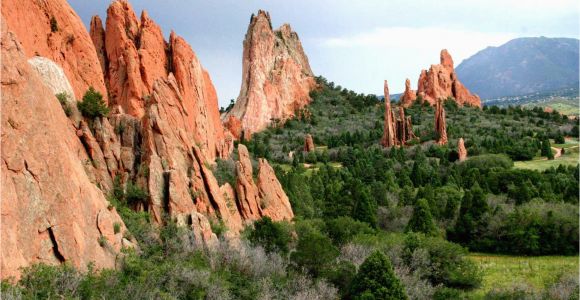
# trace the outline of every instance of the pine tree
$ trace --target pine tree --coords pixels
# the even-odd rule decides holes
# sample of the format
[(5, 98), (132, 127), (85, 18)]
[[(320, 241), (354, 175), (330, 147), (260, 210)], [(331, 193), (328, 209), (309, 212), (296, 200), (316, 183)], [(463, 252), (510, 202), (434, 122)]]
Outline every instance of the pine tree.
[(414, 208), (413, 213), (411, 217), (408, 222), (406, 230), (408, 232), (414, 232), (423, 233), (426, 235), (436, 236), (438, 234), (438, 230), (433, 220), (428, 203), (425, 199), (421, 199), (416, 202)]
[(547, 159), (551, 160), (554, 159), (554, 155), (552, 152), (550, 142), (547, 138), (543, 140), (541, 146), (541, 155), (547, 157)]
[(390, 261), (385, 255), (378, 251), (376, 251), (368, 257), (361, 266), (357, 274), (351, 283), (350, 296), (354, 299), (408, 299), (402, 284), (394, 272)]

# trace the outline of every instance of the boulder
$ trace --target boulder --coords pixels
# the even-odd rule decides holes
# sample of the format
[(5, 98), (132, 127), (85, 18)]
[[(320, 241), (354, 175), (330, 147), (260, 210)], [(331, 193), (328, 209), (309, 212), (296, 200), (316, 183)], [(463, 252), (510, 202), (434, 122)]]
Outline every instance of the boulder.
[(463, 138), (459, 138), (457, 146), (458, 150), (459, 161), (463, 161), (467, 159), (467, 151), (464, 144), (464, 140)]

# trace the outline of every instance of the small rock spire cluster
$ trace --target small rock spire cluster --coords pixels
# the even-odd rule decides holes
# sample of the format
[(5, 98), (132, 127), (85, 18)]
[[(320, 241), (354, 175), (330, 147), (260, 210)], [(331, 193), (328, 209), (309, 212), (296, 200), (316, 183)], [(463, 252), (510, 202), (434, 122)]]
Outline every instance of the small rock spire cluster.
[(438, 136), (437, 143), (437, 144), (441, 145), (445, 145), (448, 143), (448, 139), (446, 129), (446, 118), (445, 109), (443, 105), (443, 100), (440, 100), (436, 102), (435, 113), (435, 130)]
[(391, 105), (387, 79), (384, 82), (385, 107), (384, 122), (384, 129), (383, 136), (380, 143), (385, 147), (402, 146), (415, 137), (412, 127), (412, 124), (410, 116), (405, 116), (404, 108), (399, 106), (399, 118), (397, 119)]
[(454, 98), (459, 105), (468, 105), (481, 107), (481, 100), (476, 94), (472, 94), (458, 79), (454, 69), (453, 59), (446, 49), (440, 51), (440, 64), (431, 65), (429, 70), (422, 70), (418, 82), (418, 91), (411, 91), (410, 82), (407, 78), (405, 91), (401, 97), (400, 101), (403, 106), (408, 107), (415, 101), (420, 98), (424, 101), (428, 101), (431, 105), (435, 105), (437, 101), (441, 99)]

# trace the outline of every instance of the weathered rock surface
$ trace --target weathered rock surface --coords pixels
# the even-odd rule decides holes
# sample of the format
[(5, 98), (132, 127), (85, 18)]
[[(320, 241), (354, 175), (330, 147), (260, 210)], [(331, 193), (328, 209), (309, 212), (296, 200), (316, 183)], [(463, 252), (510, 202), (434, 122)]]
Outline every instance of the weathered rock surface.
[(384, 122), (384, 129), (383, 136), (381, 140), (381, 144), (385, 147), (390, 147), (395, 146), (396, 142), (395, 133), (395, 129), (394, 114), (391, 108), (391, 104), (389, 90), (387, 80), (384, 80), (384, 101), (385, 105)]
[(261, 200), (260, 204), (262, 208), (262, 216), (267, 216), (276, 221), (284, 220), (288, 221), (292, 220), (294, 216), (289, 200), (275, 174), (274, 170), (269, 164), (266, 159), (261, 158), (258, 162), (259, 164), (258, 177), (257, 184), (259, 196)]
[(386, 79), (384, 83), (385, 103), (384, 128), (383, 137), (380, 142), (384, 147), (403, 146), (410, 140), (415, 138), (410, 117), (406, 117), (403, 106), (399, 106), (398, 120), (393, 110), (390, 101), (389, 91)]
[(411, 90), (411, 84), (409, 79), (406, 79), (405, 84), (405, 90), (403, 94), (400, 98), (400, 104), (405, 107), (407, 107), (411, 105), (417, 98), (417, 93), (415, 90)]
[(57, 63), (64, 71), (73, 88), (75, 99), (81, 99), (89, 86), (93, 86), (96, 90), (102, 93), (106, 102), (107, 96), (102, 70), (93, 43), (80, 18), (69, 5), (66, 0), (33, 1), (7, 0), (2, 3), (1, 9), (3, 18), (11, 31), (15, 33), (23, 47), (26, 57), (31, 58), (35, 56), (45, 57)]
[(252, 16), (244, 41), (242, 76), (242, 84), (239, 96), (233, 108), (222, 117), (225, 122), (230, 116), (234, 116), (240, 120), (246, 137), (267, 127), (274, 120), (283, 121), (293, 116), (295, 112), (306, 105), (311, 101), (309, 93), (316, 85), (312, 71), (297, 34), (286, 24), (282, 25), (278, 30), (273, 30), (269, 13), (260, 10), (257, 15)]
[[(454, 69), (453, 61), (450, 55), (446, 49), (443, 49), (440, 54), (440, 64), (432, 65), (429, 70), (422, 70), (419, 78), (417, 94), (420, 95), (423, 101), (428, 101), (431, 105), (435, 105), (438, 100), (450, 97), (454, 98), (459, 105), (468, 105), (481, 107), (481, 100), (478, 96), (469, 92), (458, 79)], [(406, 103), (411, 103), (407, 101)]]
[[(106, 77), (112, 104), (120, 107), (119, 111), (141, 118), (145, 115), (146, 106), (154, 91), (155, 84), (167, 84), (172, 80), (177, 88), (177, 97), (183, 108), (183, 115), (187, 120), (187, 125), (208, 161), (213, 161), (216, 156), (226, 157), (230, 153), (219, 153), (221, 149), (230, 149), (219, 144), (224, 138), (224, 132), (220, 119), (215, 89), (207, 72), (201, 65), (194, 52), (184, 39), (171, 32), (169, 43), (164, 40), (160, 27), (143, 11), (139, 20), (129, 3), (123, 0), (113, 2), (107, 11), (106, 30), (102, 31), (102, 23), (97, 17), (93, 18), (91, 33), (97, 47), (97, 53), (102, 53), (107, 64), (104, 68), (107, 72)], [(104, 49), (101, 45), (104, 36)]]
[(236, 117), (232, 115), (229, 115), (223, 124), (224, 126), (231, 134), (236, 140), (240, 140), (242, 137), (243, 130), (241, 121)]
[(306, 152), (310, 152), (315, 150), (315, 147), (312, 135), (311, 134), (307, 134), (305, 137), (304, 151)]
[(467, 151), (464, 144), (464, 140), (463, 138), (459, 138), (457, 146), (458, 150), (459, 161), (463, 161), (467, 159)]
[(435, 130), (438, 136), (437, 142), (439, 145), (443, 145), (447, 144), (448, 140), (446, 129), (446, 117), (445, 110), (441, 99), (436, 102), (435, 117)]
[[(90, 181), (82, 162), (87, 159), (83, 147), (54, 94), (27, 62), (24, 48), (17, 40), (17, 36), (8, 30), (7, 24), (2, 20), (1, 48), (2, 62), (2, 157), (1, 246), (0, 272), (3, 278), (20, 275), (19, 268), (40, 262), (50, 264), (66, 262), (83, 270), (91, 261), (99, 268), (112, 268), (115, 264), (115, 257), (120, 252), (124, 224), (114, 209), (109, 209), (104, 194)], [(121, 224), (121, 232), (114, 233), (114, 223)], [(99, 239), (106, 239), (106, 246), (99, 245)], [(39, 20), (35, 20), (26, 25), (33, 27)], [(33, 2), (19, 3), (26, 8)], [(45, 5), (52, 6), (61, 1), (55, 1)], [(13, 4), (9, 1), (2, 4)]]

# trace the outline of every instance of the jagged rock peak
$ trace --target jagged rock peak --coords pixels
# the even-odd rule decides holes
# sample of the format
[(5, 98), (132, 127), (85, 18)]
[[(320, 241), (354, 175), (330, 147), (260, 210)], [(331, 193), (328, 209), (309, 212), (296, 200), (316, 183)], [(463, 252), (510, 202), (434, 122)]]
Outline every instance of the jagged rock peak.
[(390, 147), (395, 146), (395, 129), (394, 114), (391, 108), (391, 104), (388, 83), (386, 79), (384, 82), (384, 101), (385, 105), (384, 122), (384, 130), (382, 139), (381, 144), (385, 147)]
[(74, 91), (73, 99), (81, 99), (91, 85), (104, 96), (104, 100), (107, 101), (107, 93), (100, 63), (91, 38), (80, 18), (65, 0), (35, 1), (5, 0), (1, 6), (2, 18), (9, 30), (17, 36), (27, 58), (38, 56), (47, 58), (59, 65), (66, 75)]
[(468, 105), (481, 107), (481, 101), (479, 96), (471, 93), (458, 79), (454, 69), (453, 59), (446, 49), (443, 49), (440, 54), (440, 64), (431, 65), (429, 70), (422, 70), (418, 82), (418, 88), (417, 93), (423, 100), (428, 102), (434, 106), (438, 100), (444, 100), (450, 97), (454, 99), (460, 105)]
[(245, 139), (249, 138), (252, 134), (266, 128), (274, 120), (283, 121), (293, 116), (298, 110), (311, 102), (309, 93), (316, 85), (308, 60), (298, 36), (287, 23), (273, 31), (270, 16), (267, 12), (260, 10), (257, 15), (252, 16), (243, 44), (242, 82), (240, 92), (234, 107), (221, 117), (225, 123), (232, 115), (241, 121)]
[(407, 78), (405, 82), (405, 90), (403, 94), (400, 99), (400, 104), (405, 107), (409, 106), (415, 101), (417, 97), (416, 92), (415, 90), (411, 90), (411, 84), (409, 79)]

